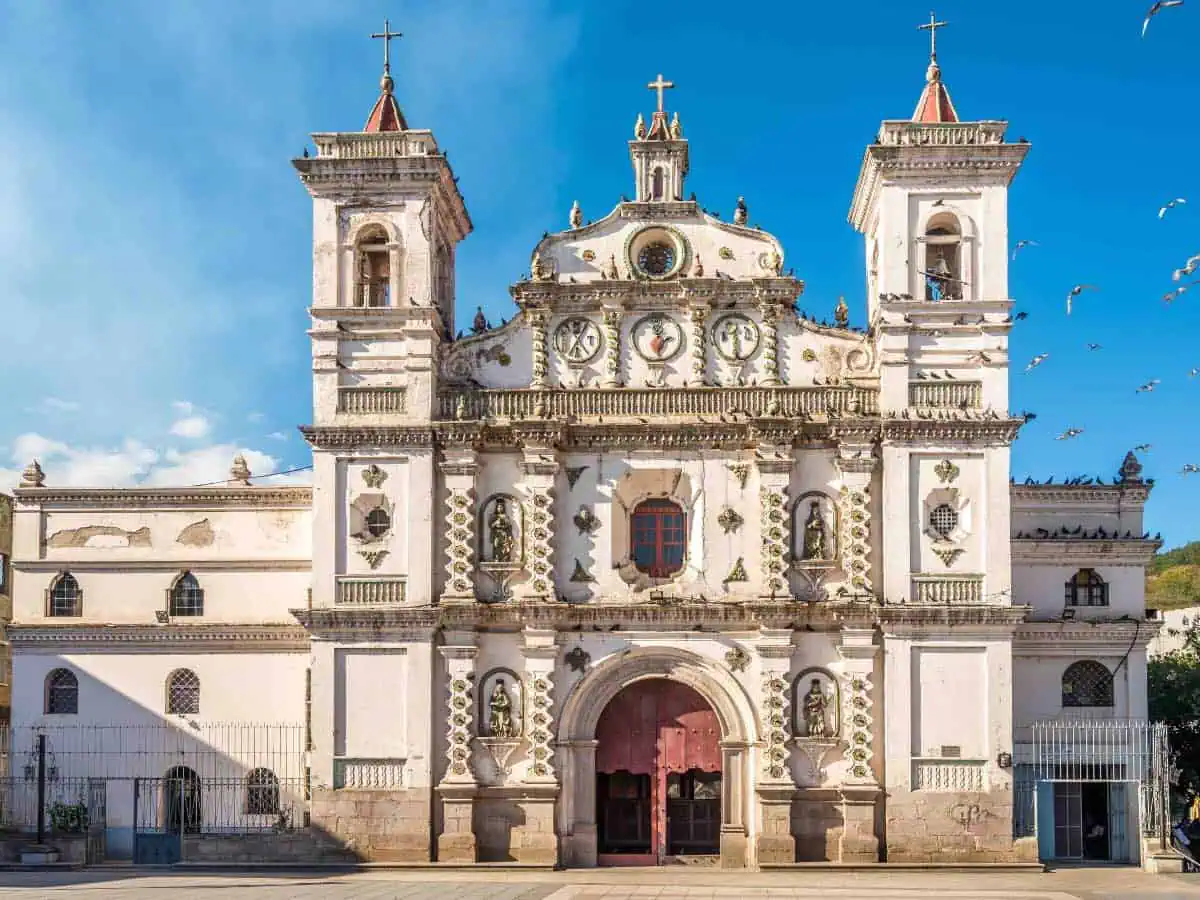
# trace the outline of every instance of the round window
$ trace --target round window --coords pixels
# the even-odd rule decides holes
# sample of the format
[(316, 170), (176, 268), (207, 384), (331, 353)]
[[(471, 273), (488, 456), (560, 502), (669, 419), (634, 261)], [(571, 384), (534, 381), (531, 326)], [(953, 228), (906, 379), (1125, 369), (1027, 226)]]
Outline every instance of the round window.
[(653, 277), (661, 277), (671, 272), (675, 264), (676, 256), (676, 248), (667, 242), (655, 241), (644, 246), (638, 254), (638, 267), (644, 273)]
[(943, 538), (947, 538), (950, 534), (957, 527), (959, 518), (958, 513), (953, 507), (948, 504), (943, 503), (932, 509), (930, 513), (930, 526), (934, 532)]
[(388, 512), (382, 508), (376, 508), (367, 513), (366, 520), (366, 527), (369, 534), (373, 537), (377, 538), (386, 534), (390, 529), (391, 522)]

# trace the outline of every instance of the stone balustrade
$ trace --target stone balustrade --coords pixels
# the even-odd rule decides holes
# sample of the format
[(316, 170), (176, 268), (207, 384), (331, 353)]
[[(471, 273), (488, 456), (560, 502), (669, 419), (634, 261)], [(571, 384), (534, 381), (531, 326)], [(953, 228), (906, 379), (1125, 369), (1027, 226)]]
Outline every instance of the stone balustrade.
[(932, 382), (909, 382), (909, 406), (919, 408), (977, 409), (982, 408), (982, 383), (975, 381), (946, 381)]
[(980, 122), (925, 124), (906, 121), (884, 122), (878, 138), (878, 144), (885, 146), (948, 146), (999, 145), (1003, 143), (1007, 122)]
[(931, 758), (913, 758), (912, 763), (912, 790), (943, 792), (968, 792), (985, 790), (987, 765), (986, 760)]
[(430, 131), (408, 131), (404, 132), (361, 133), (326, 133), (313, 135), (318, 158), (360, 159), (434, 155), (439, 151)]
[(404, 603), (406, 595), (406, 582), (401, 578), (355, 578), (347, 577), (338, 579), (336, 584), (335, 605), (365, 606), (398, 605)]
[(981, 575), (971, 576), (913, 576), (912, 581), (911, 601), (918, 604), (967, 605), (983, 603), (983, 581)]
[(383, 386), (385, 387), (344, 387), (338, 389), (337, 400), (337, 412), (354, 415), (399, 414), (405, 413), (407, 408), (407, 393), (405, 387)]

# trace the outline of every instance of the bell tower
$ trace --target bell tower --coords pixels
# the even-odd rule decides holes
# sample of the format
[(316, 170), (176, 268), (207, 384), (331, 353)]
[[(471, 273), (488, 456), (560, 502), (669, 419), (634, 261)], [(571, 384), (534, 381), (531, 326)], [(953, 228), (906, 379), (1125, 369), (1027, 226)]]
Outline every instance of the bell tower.
[(674, 88), (674, 82), (666, 81), (661, 74), (646, 87), (657, 92), (657, 107), (648, 130), (640, 112), (635, 125), (635, 137), (630, 142), (630, 152), (635, 174), (635, 198), (637, 202), (669, 202), (682, 200), (684, 183), (688, 170), (688, 143), (682, 136), (682, 127), (677, 112), (669, 123), (664, 104), (664, 90)]

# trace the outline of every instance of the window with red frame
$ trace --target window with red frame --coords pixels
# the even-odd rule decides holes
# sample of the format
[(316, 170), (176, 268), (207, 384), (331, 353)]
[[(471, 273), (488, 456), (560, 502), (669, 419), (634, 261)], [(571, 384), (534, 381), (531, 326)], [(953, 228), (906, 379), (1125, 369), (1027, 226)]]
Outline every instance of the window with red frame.
[(663, 499), (645, 500), (635, 508), (631, 518), (632, 542), (632, 557), (637, 569), (655, 578), (667, 578), (683, 569), (685, 546), (685, 517), (682, 508), (676, 503)]

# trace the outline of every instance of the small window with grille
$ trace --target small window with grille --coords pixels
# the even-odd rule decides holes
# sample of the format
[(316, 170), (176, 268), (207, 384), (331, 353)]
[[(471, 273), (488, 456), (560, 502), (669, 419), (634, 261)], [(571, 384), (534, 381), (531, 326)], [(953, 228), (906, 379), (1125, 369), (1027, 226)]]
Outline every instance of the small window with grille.
[(278, 814), (280, 810), (280, 787), (278, 778), (273, 772), (265, 768), (256, 768), (249, 773), (246, 778), (246, 796), (245, 813), (254, 815), (265, 814)]
[(1108, 586), (1103, 580), (1093, 569), (1085, 568), (1078, 571), (1065, 585), (1065, 606), (1108, 606)]
[(391, 521), (390, 516), (387, 510), (381, 507), (376, 507), (368, 512), (366, 516), (366, 528), (368, 533), (373, 537), (378, 538), (387, 534), (391, 527)]
[(77, 617), (82, 615), (82, 593), (76, 579), (69, 573), (62, 573), (52, 585), (49, 593), (47, 613), (51, 617)]
[(929, 513), (929, 524), (934, 533), (943, 539), (948, 538), (958, 525), (959, 521), (958, 512), (949, 504), (943, 503), (934, 507)]
[(69, 669), (59, 668), (51, 671), (48, 675), (46, 681), (45, 710), (46, 714), (78, 714), (79, 687), (77, 678)]
[(1092, 707), (1114, 707), (1113, 684), (1113, 676), (1104, 665), (1094, 660), (1082, 660), (1069, 665), (1062, 676), (1062, 706), (1075, 708)]
[(195, 577), (190, 573), (184, 573), (176, 582), (171, 591), (170, 597), (169, 610), (170, 615), (182, 617), (191, 616), (202, 616), (204, 612), (204, 593)]
[(198, 677), (193, 671), (186, 669), (179, 669), (171, 673), (167, 681), (167, 713), (179, 715), (198, 715), (200, 710), (200, 681)]

